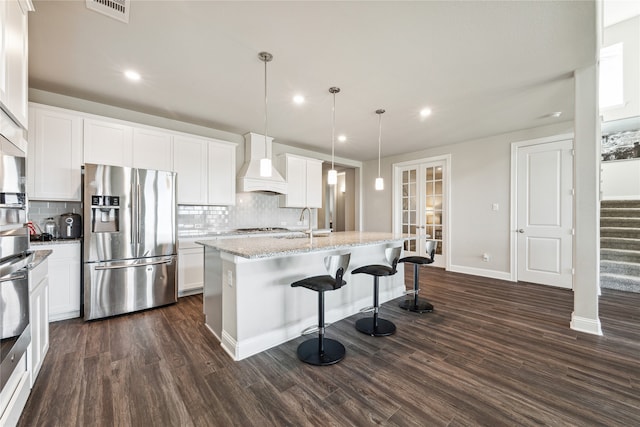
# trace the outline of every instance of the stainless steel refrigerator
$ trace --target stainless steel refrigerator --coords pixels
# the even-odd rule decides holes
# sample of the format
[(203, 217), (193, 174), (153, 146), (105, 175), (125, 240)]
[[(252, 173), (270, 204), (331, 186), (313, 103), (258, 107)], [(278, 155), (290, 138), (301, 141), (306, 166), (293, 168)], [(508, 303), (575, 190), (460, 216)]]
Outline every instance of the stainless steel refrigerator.
[(85, 164), (83, 198), (84, 222), (84, 319), (89, 320), (127, 313), (177, 302), (176, 197), (176, 174), (171, 172), (92, 164)]

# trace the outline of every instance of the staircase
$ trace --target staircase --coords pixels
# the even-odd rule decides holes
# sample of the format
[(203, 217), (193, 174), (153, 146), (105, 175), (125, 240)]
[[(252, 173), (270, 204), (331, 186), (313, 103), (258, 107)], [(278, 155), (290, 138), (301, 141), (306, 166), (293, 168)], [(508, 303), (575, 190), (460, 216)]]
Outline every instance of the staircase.
[(601, 202), (600, 238), (601, 251), (600, 274), (601, 287), (626, 291), (640, 293), (640, 200), (610, 200)]

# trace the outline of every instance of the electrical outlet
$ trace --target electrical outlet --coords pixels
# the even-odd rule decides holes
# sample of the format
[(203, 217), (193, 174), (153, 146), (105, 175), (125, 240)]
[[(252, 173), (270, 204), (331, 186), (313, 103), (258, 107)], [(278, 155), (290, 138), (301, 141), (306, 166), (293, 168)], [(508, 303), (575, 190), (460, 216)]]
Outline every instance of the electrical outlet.
[(488, 262), (490, 259), (490, 255), (487, 253), (483, 253), (482, 258), (482, 259), (484, 262)]
[(493, 203), (492, 206), (492, 210), (494, 211), (498, 211), (499, 209), (499, 204), (497, 203)]
[(227, 270), (227, 284), (229, 287), (233, 287), (233, 274), (232, 270)]

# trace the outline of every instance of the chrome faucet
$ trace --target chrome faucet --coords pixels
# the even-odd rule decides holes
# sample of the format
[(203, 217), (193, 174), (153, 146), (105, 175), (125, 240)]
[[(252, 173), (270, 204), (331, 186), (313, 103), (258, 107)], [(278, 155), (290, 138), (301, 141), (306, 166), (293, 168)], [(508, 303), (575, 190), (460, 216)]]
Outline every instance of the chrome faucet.
[(299, 221), (303, 221), (304, 219), (304, 214), (305, 210), (308, 211), (308, 230), (306, 231), (310, 236), (311, 238), (312, 234), (311, 214), (311, 211), (309, 207), (304, 207), (302, 210), (299, 220)]

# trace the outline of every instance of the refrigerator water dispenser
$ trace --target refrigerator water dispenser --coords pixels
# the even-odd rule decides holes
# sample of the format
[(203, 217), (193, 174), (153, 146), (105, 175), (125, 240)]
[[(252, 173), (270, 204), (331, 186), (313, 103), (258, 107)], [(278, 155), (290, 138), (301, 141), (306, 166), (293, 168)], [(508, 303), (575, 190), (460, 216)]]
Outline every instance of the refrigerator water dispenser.
[(120, 200), (119, 196), (99, 195), (91, 195), (91, 231), (96, 233), (107, 232), (119, 232), (120, 216), (120, 208), (119, 204)]

